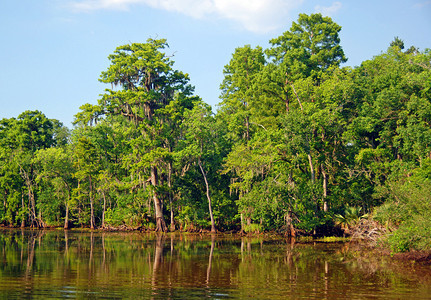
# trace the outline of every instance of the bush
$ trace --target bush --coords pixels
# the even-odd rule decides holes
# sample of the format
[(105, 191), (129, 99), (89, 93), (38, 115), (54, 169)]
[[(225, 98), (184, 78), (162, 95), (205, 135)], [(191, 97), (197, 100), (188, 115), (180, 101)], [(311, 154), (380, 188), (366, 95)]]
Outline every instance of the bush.
[(388, 236), (387, 241), (390, 246), (392, 252), (405, 252), (411, 250), (431, 250), (431, 221), (430, 216), (425, 216), (421, 215), (411, 219), (401, 224), (397, 230), (392, 234)]
[(392, 225), (395, 230), (387, 237), (386, 241), (393, 252), (405, 252), (411, 250), (431, 250), (431, 181), (429, 169), (429, 164), (424, 163), (422, 167), (413, 171), (413, 175), (406, 178), (403, 182), (399, 180), (393, 183), (387, 185), (390, 200), (376, 210), (376, 219), (384, 224)]
[(108, 208), (105, 213), (105, 225), (116, 227), (124, 225), (128, 227), (137, 227), (142, 226), (146, 228), (151, 228), (151, 222), (146, 218), (147, 214), (146, 215), (146, 210), (141, 211), (137, 211), (131, 208), (116, 208), (114, 209)]
[(243, 230), (247, 233), (259, 233), (263, 231), (263, 226), (260, 224), (251, 223), (251, 224), (243, 226)]

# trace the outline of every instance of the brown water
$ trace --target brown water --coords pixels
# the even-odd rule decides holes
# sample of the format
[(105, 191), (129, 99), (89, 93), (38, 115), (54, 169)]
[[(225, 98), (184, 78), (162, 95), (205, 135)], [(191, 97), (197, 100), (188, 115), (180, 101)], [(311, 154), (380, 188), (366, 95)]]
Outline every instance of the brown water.
[(176, 234), (159, 236), (153, 234), (58, 231), (36, 231), (0, 230), (0, 299), (54, 299), (61, 298), (84, 299), (193, 299), (213, 298), (218, 299), (368, 299), (431, 299), (431, 267), (393, 262), (389, 258), (362, 254), (349, 250), (349, 244), (296, 244), (283, 240), (270, 240), (246, 238), (206, 237)]

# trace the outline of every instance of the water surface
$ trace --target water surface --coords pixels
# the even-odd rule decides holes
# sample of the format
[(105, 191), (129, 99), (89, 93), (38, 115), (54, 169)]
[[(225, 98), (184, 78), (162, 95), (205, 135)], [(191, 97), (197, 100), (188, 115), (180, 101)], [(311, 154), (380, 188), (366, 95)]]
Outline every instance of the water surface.
[(395, 262), (388, 258), (375, 255), (364, 255), (349, 249), (349, 244), (327, 244), (323, 243), (301, 244), (283, 240), (267, 240), (256, 238), (233, 238), (175, 234), (161, 235), (137, 233), (113, 233), (97, 232), (0, 230), (0, 299), (40, 298), (45, 299), (70, 298), (75, 299), (201, 299), (205, 298), (222, 299), (363, 299), (431, 299), (431, 269), (427, 266)]

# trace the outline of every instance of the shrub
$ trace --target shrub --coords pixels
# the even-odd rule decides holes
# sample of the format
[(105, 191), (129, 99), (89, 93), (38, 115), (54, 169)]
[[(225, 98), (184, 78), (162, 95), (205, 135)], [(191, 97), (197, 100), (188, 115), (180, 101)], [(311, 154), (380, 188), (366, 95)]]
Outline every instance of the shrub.
[(399, 180), (393, 183), (389, 183), (387, 186), (390, 196), (390, 200), (376, 210), (376, 219), (382, 223), (391, 224), (396, 228), (387, 238), (386, 241), (393, 252), (403, 252), (411, 250), (431, 250), (431, 180), (428, 170), (428, 164), (424, 164), (422, 168), (414, 170), (413, 175), (406, 178), (403, 182)]
[(252, 223), (248, 225), (244, 225), (243, 228), (246, 233), (258, 233), (262, 232), (263, 228), (264, 227), (260, 224), (258, 224)]

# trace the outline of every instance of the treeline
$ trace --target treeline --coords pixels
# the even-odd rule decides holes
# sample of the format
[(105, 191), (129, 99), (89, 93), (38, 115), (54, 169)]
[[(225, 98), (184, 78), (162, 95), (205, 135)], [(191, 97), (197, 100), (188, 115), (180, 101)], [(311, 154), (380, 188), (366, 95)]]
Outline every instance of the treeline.
[(109, 57), (110, 65), (98, 79), (109, 86), (96, 105), (84, 104), (75, 119), (75, 128), (70, 132), (59, 121), (48, 119), (40, 111), (27, 111), (16, 118), (2, 119), (0, 127), (0, 222), (6, 225), (43, 227), (47, 226), (142, 227), (159, 231), (208, 229), (212, 231), (240, 230), (247, 231), (282, 230), (289, 234), (326, 232), (336, 224), (347, 226), (363, 214), (372, 212), (380, 221), (410, 228), (392, 235), (393, 242), (401, 248), (417, 244), (408, 233), (417, 229), (416, 235), (423, 236), (422, 228), (430, 228), (431, 130), (431, 50), (420, 51), (413, 46), (405, 51), (403, 41), (396, 37), (386, 51), (354, 68), (340, 66), (346, 60), (339, 38), (340, 26), (319, 14), (301, 14), (290, 30), (271, 40), (269, 48), (245, 46), (236, 49), (225, 71), (217, 114), (195, 94), (187, 74), (174, 69), (174, 62), (165, 52), (168, 43), (163, 39), (150, 39), (145, 43), (134, 43), (118, 47)]

